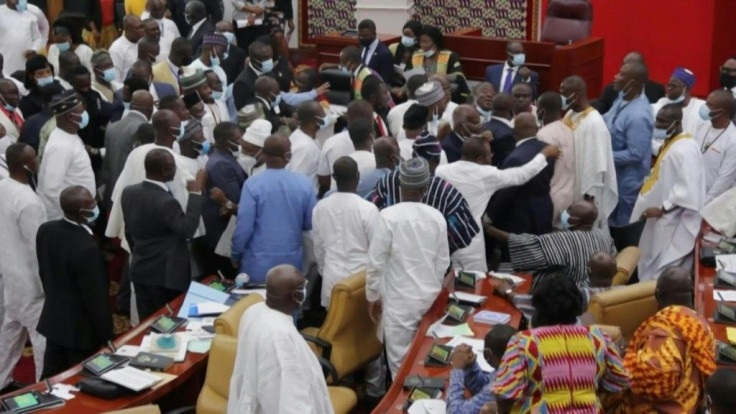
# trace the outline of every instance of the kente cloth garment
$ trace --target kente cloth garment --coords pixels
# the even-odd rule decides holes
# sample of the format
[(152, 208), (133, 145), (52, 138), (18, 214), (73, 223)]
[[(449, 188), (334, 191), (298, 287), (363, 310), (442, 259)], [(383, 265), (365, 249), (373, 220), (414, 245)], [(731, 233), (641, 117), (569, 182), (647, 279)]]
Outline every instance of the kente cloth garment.
[(599, 328), (577, 325), (555, 325), (520, 332), (511, 339), (499, 367), (497, 377), (491, 388), (499, 399), (514, 400), (513, 413), (586, 414), (596, 414), (604, 412), (596, 392), (600, 389), (614, 393), (627, 389), (629, 385), (628, 375), (616, 348), (611, 341)]
[(635, 332), (630, 341), (624, 361), (624, 365), (631, 375), (631, 391), (625, 409), (625, 413), (695, 413), (700, 404), (703, 393), (705, 381), (716, 369), (714, 355), (715, 344), (713, 334), (705, 320), (694, 311), (685, 307), (674, 305), (661, 310), (644, 322)]

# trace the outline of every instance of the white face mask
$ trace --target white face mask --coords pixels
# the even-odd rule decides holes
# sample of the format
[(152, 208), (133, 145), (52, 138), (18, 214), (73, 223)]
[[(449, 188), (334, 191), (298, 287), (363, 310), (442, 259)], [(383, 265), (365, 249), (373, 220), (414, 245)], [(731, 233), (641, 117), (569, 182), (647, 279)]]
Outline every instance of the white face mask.
[(257, 163), (257, 159), (250, 155), (241, 154), (237, 160), (239, 164), (247, 174), (251, 175), (253, 169)]

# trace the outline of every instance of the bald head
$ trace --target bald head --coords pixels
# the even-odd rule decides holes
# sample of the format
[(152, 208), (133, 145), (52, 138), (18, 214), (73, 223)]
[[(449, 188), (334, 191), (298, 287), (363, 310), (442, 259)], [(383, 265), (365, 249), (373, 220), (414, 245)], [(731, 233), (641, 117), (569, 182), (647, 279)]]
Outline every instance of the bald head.
[(480, 137), (471, 137), (466, 139), (462, 147), (462, 160), (477, 163), (482, 165), (489, 164), (492, 156), (489, 143), (484, 139)]
[(480, 119), (478, 111), (471, 105), (464, 104), (458, 106), (453, 113), (453, 123), (456, 127), (458, 124), (469, 123), (479, 123)]
[(81, 209), (92, 210), (95, 206), (95, 202), (90, 192), (84, 186), (72, 186), (64, 189), (60, 195), (60, 206), (66, 218), (77, 223), (86, 223), (86, 216), (82, 213)]
[(144, 161), (144, 165), (146, 173), (146, 178), (156, 181), (162, 182), (166, 182), (173, 178), (172, 169), (175, 173), (176, 167), (174, 157), (170, 152), (164, 149), (153, 149), (147, 153)]
[(256, 94), (262, 97), (270, 99), (270, 94), (273, 92), (278, 90), (279, 88), (278, 84), (276, 80), (270, 76), (260, 76), (256, 81), (254, 85), (254, 89)]
[(347, 107), (346, 118), (348, 123), (356, 119), (366, 119), (373, 120), (373, 107), (370, 102), (360, 99), (362, 100), (355, 100), (349, 103)]
[(306, 299), (301, 291), (306, 285), (306, 280), (301, 274), (298, 269), (291, 265), (284, 264), (276, 266), (269, 271), (266, 276), (266, 305), (270, 308), (286, 314), (290, 316), (294, 310), (298, 309), (300, 305), (299, 301), (303, 302)]
[(586, 82), (582, 77), (575, 75), (568, 77), (564, 79), (561, 85), (561, 94), (567, 96), (570, 94), (575, 93), (585, 96), (587, 94), (586, 89)]
[(673, 305), (679, 305), (692, 308), (693, 304), (693, 295), (694, 289), (693, 282), (690, 270), (682, 267), (671, 267), (664, 270), (657, 281), (655, 296), (659, 304), (660, 309)]
[(530, 113), (521, 113), (515, 117), (514, 122), (514, 138), (517, 142), (523, 139), (536, 136), (538, 130), (538, 126), (536, 116)]
[(644, 57), (642, 53), (637, 51), (632, 51), (625, 56), (622, 63), (636, 63), (645, 64), (645, 62)]
[(434, 74), (429, 77), (429, 81), (435, 81), (440, 83), (442, 87), (446, 90), (450, 88), (451, 84), (447, 76), (443, 74)]
[(567, 211), (571, 228), (575, 230), (589, 230), (592, 228), (598, 217), (598, 210), (594, 203), (587, 201), (580, 201), (570, 206)]
[(719, 118), (721, 117), (731, 119), (736, 111), (736, 102), (730, 90), (717, 90), (710, 93), (707, 98), (706, 103), (708, 104), (711, 114), (714, 118)]
[(600, 251), (593, 254), (588, 262), (588, 266), (590, 270), (590, 285), (593, 287), (610, 287), (612, 283), (613, 279), (617, 272), (617, 263), (615, 257), (609, 253), (604, 251)]
[(264, 143), (262, 155), (264, 159), (264, 161), (268, 168), (277, 169), (284, 168), (291, 158), (291, 144), (289, 138), (282, 134), (277, 133), (268, 137)]
[(656, 119), (662, 123), (665, 124), (667, 129), (671, 123), (681, 121), (683, 116), (681, 104), (667, 104), (660, 109), (656, 115)]
[(156, 137), (155, 140), (157, 144), (172, 148), (176, 136), (178, 136), (180, 126), (181, 128), (180, 120), (177, 114), (170, 110), (164, 109), (156, 112), (152, 118), (152, 124), (154, 128)]
[(373, 144), (373, 151), (376, 162), (376, 169), (387, 168), (393, 170), (399, 157), (399, 149), (394, 138), (390, 137), (382, 137), (375, 140)]
[(501, 93), (494, 96), (492, 102), (493, 111), (494, 115), (510, 120), (512, 119), (515, 107), (515, 100), (511, 94)]
[(137, 90), (132, 94), (130, 104), (130, 109), (143, 113), (149, 120), (151, 116), (153, 109), (153, 97), (148, 91), (144, 90)]

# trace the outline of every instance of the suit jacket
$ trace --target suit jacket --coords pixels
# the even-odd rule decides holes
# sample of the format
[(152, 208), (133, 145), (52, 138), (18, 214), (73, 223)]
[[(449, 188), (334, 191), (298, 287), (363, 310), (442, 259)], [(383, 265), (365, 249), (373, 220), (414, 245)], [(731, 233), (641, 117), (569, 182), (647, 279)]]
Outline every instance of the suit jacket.
[(48, 222), (41, 225), (37, 233), (36, 246), (40, 277), (46, 297), (37, 328), (38, 332), (45, 336), (47, 340), (57, 345), (76, 350), (95, 350), (113, 337), (113, 327), (112, 318), (109, 308), (109, 289), (104, 258), (93, 237), (85, 228), (62, 219)]
[(123, 169), (128, 156), (133, 149), (135, 139), (134, 135), (139, 127), (141, 125), (148, 122), (144, 115), (136, 111), (129, 111), (126, 116), (119, 121), (109, 125), (105, 133), (105, 141), (106, 155), (103, 160), (102, 173), (102, 178), (105, 185), (104, 204), (106, 211), (110, 211), (111, 199), (111, 195), (115, 184)]
[(153, 85), (156, 91), (159, 100), (167, 96), (179, 96), (178, 89), (167, 83), (153, 81)]
[[(206, 34), (211, 34), (215, 32), (215, 27), (209, 20), (205, 20), (197, 29), (194, 33), (188, 33), (187, 38), (190, 43), (192, 47), (193, 55), (191, 56), (199, 56), (201, 51), (201, 47), (203, 42), (203, 36)], [(191, 32), (191, 29), (188, 30)]]
[(167, 84), (171, 86), (177, 95), (180, 88), (179, 84), (178, 79), (171, 71), (168, 62), (165, 60), (157, 63), (152, 66), (152, 71), (153, 75), (154, 83), (163, 84)]
[[(618, 92), (613, 89), (613, 83), (606, 85), (599, 99), (591, 102), (591, 106), (597, 109), (601, 114), (605, 114), (612, 106), (618, 96)], [(656, 82), (649, 80), (646, 81), (644, 91), (650, 104), (656, 103), (660, 99), (665, 96), (665, 91), (664, 86)]]
[(275, 77), (279, 84), (280, 89), (285, 92), (289, 92), (290, 90), (292, 79), (292, 75), (288, 65), (287, 59), (283, 57), (280, 57), (275, 65), (274, 69), (270, 72), (271, 76)]
[(457, 161), (462, 158), (462, 148), (464, 141), (453, 131), (452, 131), (442, 140), (441, 145), (446, 154), (448, 163), (452, 163)]
[[(500, 88), (502, 77), (503, 77), (504, 63), (493, 65), (487, 67), (485, 77), (486, 81), (490, 82), (498, 92), (502, 92)], [(521, 77), (517, 71), (512, 81), (512, 85), (519, 83), (529, 83), (532, 88), (533, 99), (538, 98), (538, 93), (539, 77), (537, 72), (530, 71), (530, 77), (528, 82), (525, 82)]]
[[(496, 227), (505, 231), (517, 234), (526, 233), (539, 235), (552, 232), (553, 206), (550, 195), (550, 185), (554, 169), (554, 162), (552, 161), (538, 174), (527, 183), (520, 186), (507, 188), (499, 191), (493, 196), (488, 209), (489, 215)], [(524, 142), (513, 150), (502, 164), (501, 169), (520, 167), (532, 160), (547, 144), (534, 138)]]
[(181, 34), (188, 34), (191, 28), (187, 22), (184, 15), (184, 11), (187, 1), (188, 0), (169, 0), (168, 3), (168, 7), (171, 13), (171, 19), (173, 20)]
[(254, 104), (260, 106), (266, 118), (272, 125), (272, 133), (276, 133), (279, 128), (284, 124), (282, 118), (290, 118), (292, 114), (292, 108), (283, 102), (278, 105), (279, 111), (278, 114), (270, 104), (258, 96), (245, 104)]
[(482, 128), (491, 132), (493, 137), (491, 144), (491, 149), (493, 153), (492, 164), (493, 166), (500, 167), (506, 158), (515, 148), (515, 142), (513, 134), (513, 129), (504, 123), (496, 119), (490, 119), (492, 120), (482, 125)]
[[(254, 100), (255, 96), (255, 87), (254, 89), (255, 82), (259, 76), (249, 65), (245, 65), (243, 70), (235, 79), (233, 86), (233, 96), (236, 110), (240, 110), (244, 106)], [(273, 72), (270, 72), (265, 75), (274, 77)]]
[[(394, 76), (394, 58), (389, 49), (386, 45), (379, 41), (376, 48), (371, 57), (368, 67), (376, 71), (381, 77), (387, 85), (392, 85)], [(363, 52), (364, 48), (361, 51), (361, 57)]]
[(230, 44), (228, 58), (221, 61), (221, 66), (226, 74), (229, 84), (232, 84), (244, 68), (245, 60), (248, 56), (247, 52), (235, 45)]
[(170, 193), (154, 183), (144, 181), (138, 184), (126, 187), (123, 191), (121, 199), (124, 221), (126, 226), (125, 233), (131, 248), (130, 281), (144, 285), (163, 287), (174, 290), (187, 291), (190, 281), (190, 261), (187, 242), (194, 234), (199, 224), (204, 199), (201, 195), (189, 194), (186, 213), (182, 212), (181, 206)]

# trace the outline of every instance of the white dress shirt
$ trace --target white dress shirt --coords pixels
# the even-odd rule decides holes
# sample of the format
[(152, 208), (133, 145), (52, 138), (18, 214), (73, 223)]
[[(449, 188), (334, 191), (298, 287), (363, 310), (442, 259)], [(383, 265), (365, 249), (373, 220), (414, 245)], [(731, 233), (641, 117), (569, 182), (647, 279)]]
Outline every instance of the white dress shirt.
[(24, 53), (29, 50), (33, 50), (38, 53), (46, 46), (46, 39), (41, 36), (36, 16), (29, 11), (20, 12), (9, 8), (5, 5), (0, 5), (0, 52), (4, 58), (4, 71), (11, 74), (20, 70), (25, 70), (25, 60)]
[(173, 41), (177, 38), (181, 36), (176, 24), (172, 20), (165, 18), (156, 21), (159, 27), (161, 33), (159, 42), (160, 48), (160, 52), (158, 56), (159, 60), (168, 58)]
[[(363, 62), (366, 66), (369, 65), (373, 55), (375, 52), (379, 42), (379, 41), (378, 37), (367, 47), (368, 48), (364, 47), (361, 49), (361, 57), (363, 57)], [(366, 54), (366, 50), (367, 48), (367, 52)]]
[(286, 168), (291, 171), (300, 173), (305, 175), (311, 179), (316, 183), (316, 178), (319, 162), (320, 150), (314, 139), (305, 133), (300, 129), (296, 129), (290, 136), (292, 158)]
[(321, 303), (325, 308), (329, 308), (332, 289), (339, 281), (368, 267), (368, 251), (379, 212), (374, 204), (353, 193), (336, 192), (317, 203), (312, 215), (312, 234), (314, 245), (314, 251), (319, 271), (323, 278), (321, 297)]
[(50, 135), (43, 156), (38, 177), (38, 193), (44, 203), (49, 221), (63, 218), (63, 212), (59, 203), (60, 193), (69, 186), (80, 185), (86, 188), (94, 198), (96, 194), (96, 187), (94, 174), (89, 156), (81, 139), (78, 135), (69, 133), (57, 127)]
[(706, 184), (706, 193), (705, 204), (709, 203), (714, 199), (736, 185), (736, 127), (733, 123), (729, 123), (726, 129), (714, 129), (711, 122), (704, 122), (694, 136), (702, 155)]
[(513, 85), (513, 81), (520, 67), (509, 66), (508, 61), (505, 61), (503, 68), (499, 85), (499, 93), (504, 91), (506, 84), (506, 79), (508, 75), (508, 70), (512, 68), (510, 81)]
[(338, 158), (349, 155), (355, 151), (354, 145), (350, 138), (349, 133), (346, 129), (341, 132), (327, 139), (324, 144), (321, 150), (318, 165), (318, 175), (323, 176), (331, 176), (333, 172), (333, 164)]
[(375, 155), (369, 151), (360, 150), (354, 152), (349, 155), (349, 157), (356, 161), (358, 168), (359, 173), (362, 174), (376, 169)]
[(138, 45), (128, 40), (124, 35), (122, 35), (114, 41), (108, 50), (116, 70), (116, 80), (120, 82), (124, 81), (128, 72), (132, 66), (137, 61), (138, 55)]

